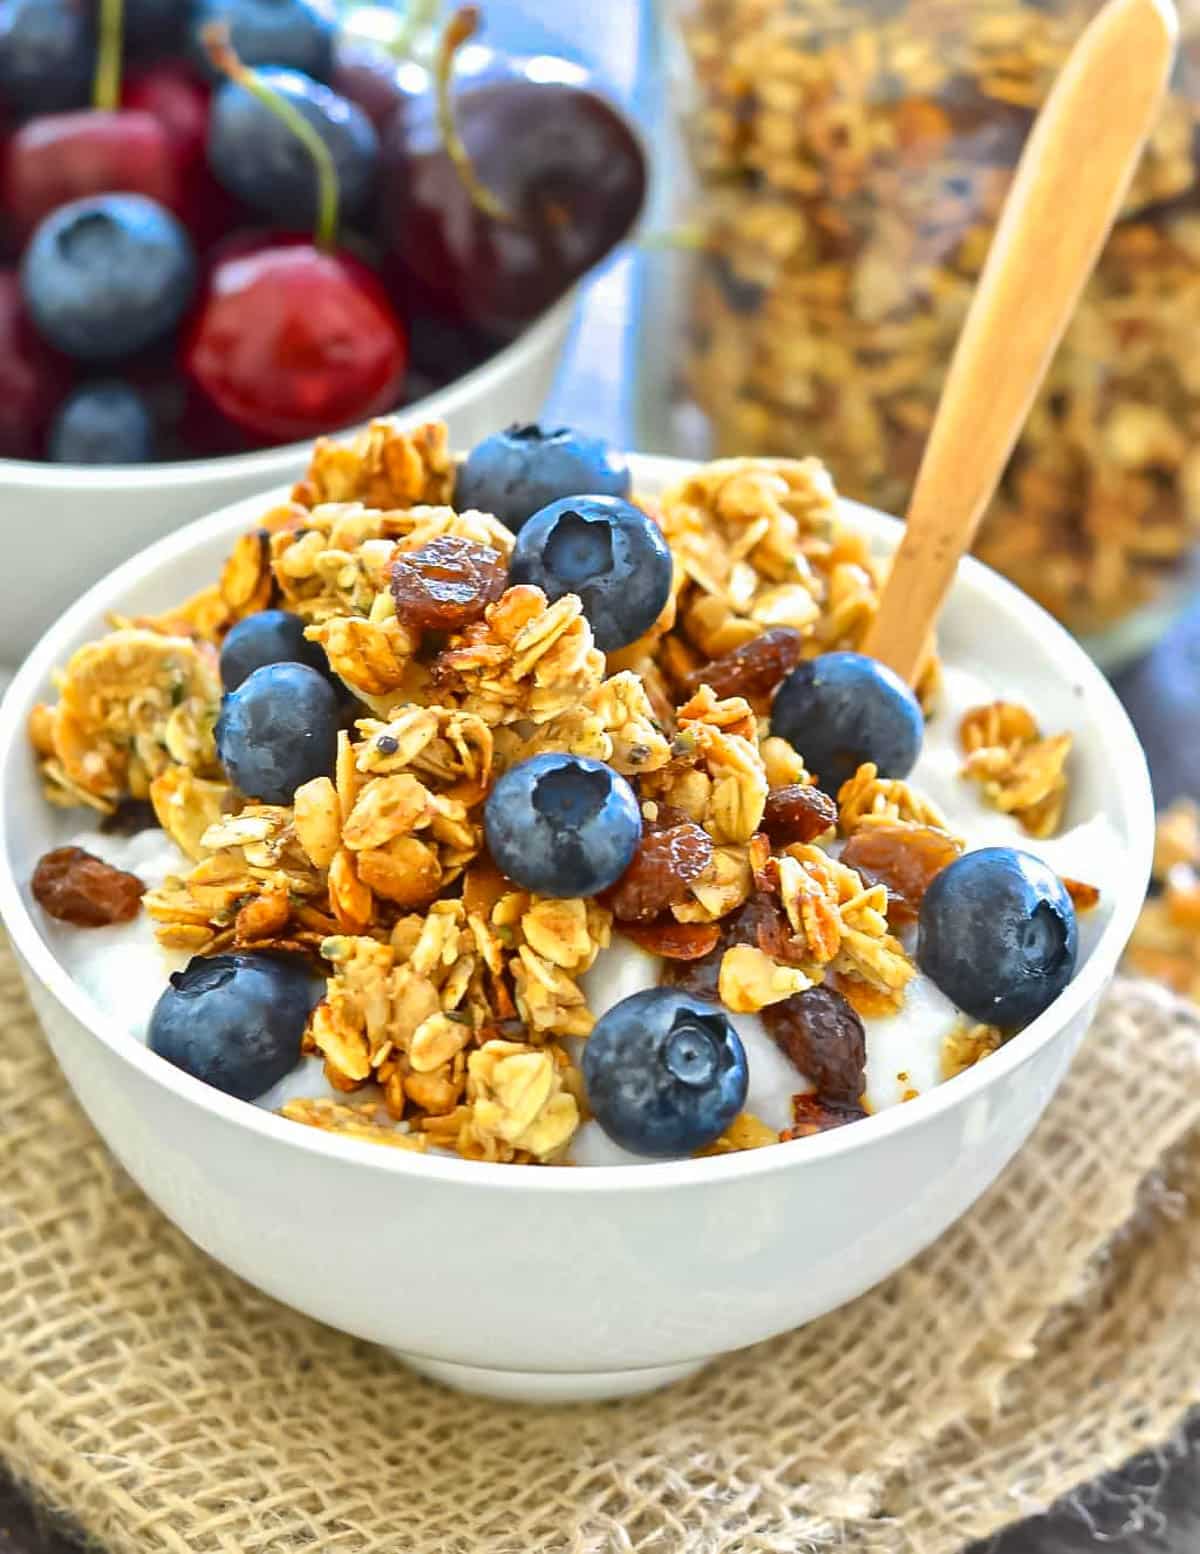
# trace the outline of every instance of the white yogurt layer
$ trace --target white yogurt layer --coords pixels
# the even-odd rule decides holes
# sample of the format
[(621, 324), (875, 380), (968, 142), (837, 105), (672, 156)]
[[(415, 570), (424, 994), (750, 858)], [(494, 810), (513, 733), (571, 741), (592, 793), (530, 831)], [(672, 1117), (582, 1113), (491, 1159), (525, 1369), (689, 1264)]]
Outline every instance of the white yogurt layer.
[[(1094, 815), (1046, 842), (1028, 838), (1017, 822), (983, 803), (978, 785), (962, 780), (958, 727), (967, 709), (996, 699), (997, 689), (964, 668), (944, 666), (938, 709), (927, 725), (921, 756), (909, 779), (913, 787), (940, 807), (969, 850), (994, 845), (1018, 846), (1043, 858), (1057, 872), (1099, 887), (1100, 906), (1080, 920), (1080, 960), (1087, 957), (1112, 911), (1121, 878), (1123, 848), (1107, 818)], [(84, 931), (45, 919), (45, 935), (62, 964), (105, 1012), (121, 1021), (135, 1037), (144, 1041), (150, 1015), (170, 972), (186, 964), (186, 956), (161, 949), (143, 912), (130, 924)], [(865, 1020), (867, 1042), (866, 1097), (872, 1110), (880, 1110), (939, 1083), (943, 1040), (960, 1019), (959, 1011), (919, 972), (908, 984), (899, 1014)], [(758, 1016), (730, 1016), (746, 1048), (749, 1070), (747, 1110), (778, 1130), (791, 1125), (791, 1095), (810, 1086), (769, 1038)], [(582, 983), (597, 1018), (627, 995), (657, 985), (660, 962), (617, 934)], [(154, 830), (129, 838), (110, 837), (93, 830), (69, 839), (153, 886), (171, 873), (186, 872), (189, 863), (163, 833)], [(274, 1110), (293, 1097), (332, 1096), (319, 1059), (309, 1058), (256, 1104)], [(571, 1156), (580, 1165), (627, 1164), (642, 1160), (610, 1141), (594, 1121), (579, 1130)]]

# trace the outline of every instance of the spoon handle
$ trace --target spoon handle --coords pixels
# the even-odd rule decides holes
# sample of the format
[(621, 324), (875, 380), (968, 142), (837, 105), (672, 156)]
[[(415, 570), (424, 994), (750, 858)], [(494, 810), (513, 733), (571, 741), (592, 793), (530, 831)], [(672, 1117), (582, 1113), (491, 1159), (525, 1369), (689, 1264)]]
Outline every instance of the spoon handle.
[(1173, 61), (1178, 24), (1171, 0), (1108, 0), (1075, 45), (1034, 126), (1019, 165), (954, 355), (914, 489), (907, 524), (865, 649), (910, 682), (916, 680), (959, 559), (969, 548), (1049, 365), (1120, 208), (1148, 134), (1157, 119)]

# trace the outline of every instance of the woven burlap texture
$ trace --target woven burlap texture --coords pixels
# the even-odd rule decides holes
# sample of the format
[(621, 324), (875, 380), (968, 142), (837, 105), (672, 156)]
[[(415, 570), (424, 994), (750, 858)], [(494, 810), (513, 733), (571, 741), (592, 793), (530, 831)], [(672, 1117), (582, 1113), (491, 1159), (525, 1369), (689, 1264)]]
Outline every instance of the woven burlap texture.
[(0, 970), (0, 1456), (46, 1505), (72, 1519), (112, 1554), (294, 1554), (675, 1554), (788, 1554), (830, 1546), (881, 1554), (957, 1554), (966, 1538), (985, 1535), (1171, 1431), (1189, 1401), (1184, 1379), (1200, 1375), (1200, 1070), (1200, 1020), (1146, 985), (1118, 985), (1041, 1128), (988, 1196), (936, 1246), (882, 1287), (807, 1329), (738, 1354), (669, 1392), (626, 1403), (552, 1410), (521, 1409), (458, 1396), (416, 1379), (388, 1356), (283, 1309), (216, 1266), (173, 1231), (114, 1164), (65, 1090), (35, 1026), (5, 950)]

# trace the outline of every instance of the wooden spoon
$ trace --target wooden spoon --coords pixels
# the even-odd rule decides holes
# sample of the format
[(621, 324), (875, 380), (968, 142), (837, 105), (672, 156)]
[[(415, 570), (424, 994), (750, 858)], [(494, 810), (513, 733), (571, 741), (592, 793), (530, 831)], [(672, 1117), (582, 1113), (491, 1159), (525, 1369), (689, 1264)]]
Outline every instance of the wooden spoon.
[(1108, 0), (1073, 49), (1036, 122), (1019, 165), (952, 362), (909, 508), (906, 527), (865, 649), (912, 683), (917, 679), (959, 560), (970, 546), (1054, 354), (1123, 201), (1145, 141), (1157, 118), (1170, 74), (1178, 26), (1171, 0)]

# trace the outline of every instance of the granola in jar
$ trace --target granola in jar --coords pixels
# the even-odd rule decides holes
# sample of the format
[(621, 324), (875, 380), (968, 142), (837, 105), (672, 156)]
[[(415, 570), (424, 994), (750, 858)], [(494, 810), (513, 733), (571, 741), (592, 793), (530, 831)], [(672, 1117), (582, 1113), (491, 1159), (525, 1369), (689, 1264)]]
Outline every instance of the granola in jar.
[[(817, 460), (721, 460), (621, 506), (622, 530), (608, 528), (609, 499), (572, 498), (543, 555), (547, 589), (515, 580), (530, 537), (477, 508), (457, 510), (442, 427), (403, 430), (383, 421), (352, 443), (321, 443), (291, 502), (234, 543), (221, 577), (161, 616), (124, 619), (71, 657), (29, 731), (48, 799), (64, 810), (63, 839), (84, 852), (48, 855), (42, 881), (129, 882), (119, 914), (44, 925), (65, 967), (168, 1061), (304, 1126), (403, 1150), (520, 1165), (610, 1164), (673, 1152), (665, 1143), (617, 1126), (594, 1074), (632, 996), (650, 997), (651, 1012), (700, 1009), (700, 1026), (667, 1030), (671, 1073), (703, 1099), (712, 1054), (728, 1062), (721, 1110), (696, 1109), (674, 1154), (723, 1154), (809, 1136), (907, 1100), (987, 1057), (1023, 1023), (974, 1018), (924, 971), (917, 930), (925, 896), (983, 848), (1045, 860), (1071, 931), (1093, 932), (1111, 906), (1113, 877), (1087, 823), (1070, 823), (1070, 739), (964, 667), (933, 661), (915, 695), (895, 685), (925, 733), (913, 768), (879, 770), (869, 729), (853, 774), (832, 793), (770, 720), (778, 687), (836, 661), (878, 674), (861, 653), (885, 568), (842, 517), (830, 476)], [(334, 685), (328, 752), (307, 726), (261, 725), (281, 791), (246, 795), (230, 780), (231, 739), (250, 737), (232, 714), (279, 670), (282, 684)], [(592, 624), (607, 608), (601, 580), (639, 524), (660, 561), (658, 580), (623, 583), (622, 611), (641, 600), (640, 636), (604, 653)], [(281, 608), (303, 625), (312, 660), (243, 664), (248, 630)], [(79, 821), (147, 797), (154, 826), (127, 837)], [(207, 1020), (231, 1043), (254, 1041), (253, 1064), (204, 1067)], [(397, 496), (365, 478), (378, 468), (408, 472)], [(221, 647), (237, 626), (239, 681)]]
[[(885, 0), (679, 0), (674, 9), (690, 56), (695, 100), (686, 107), (690, 149), (699, 189), (692, 241), (698, 249), (682, 366), (685, 391), (707, 416), (716, 452), (818, 453), (845, 493), (891, 512), (904, 512), (945, 373), (1021, 148), (1050, 84), (1098, 4), (1094, 0), (977, 0), (957, 5)], [(1050, 372), (978, 541), (979, 553), (1078, 632), (1098, 636), (1166, 596), (1189, 558), (1200, 524), (1200, 383), (1194, 366), (1200, 323), (1200, 140), (1200, 5), (1181, 0), (1183, 37), (1173, 90), (1110, 241)]]

